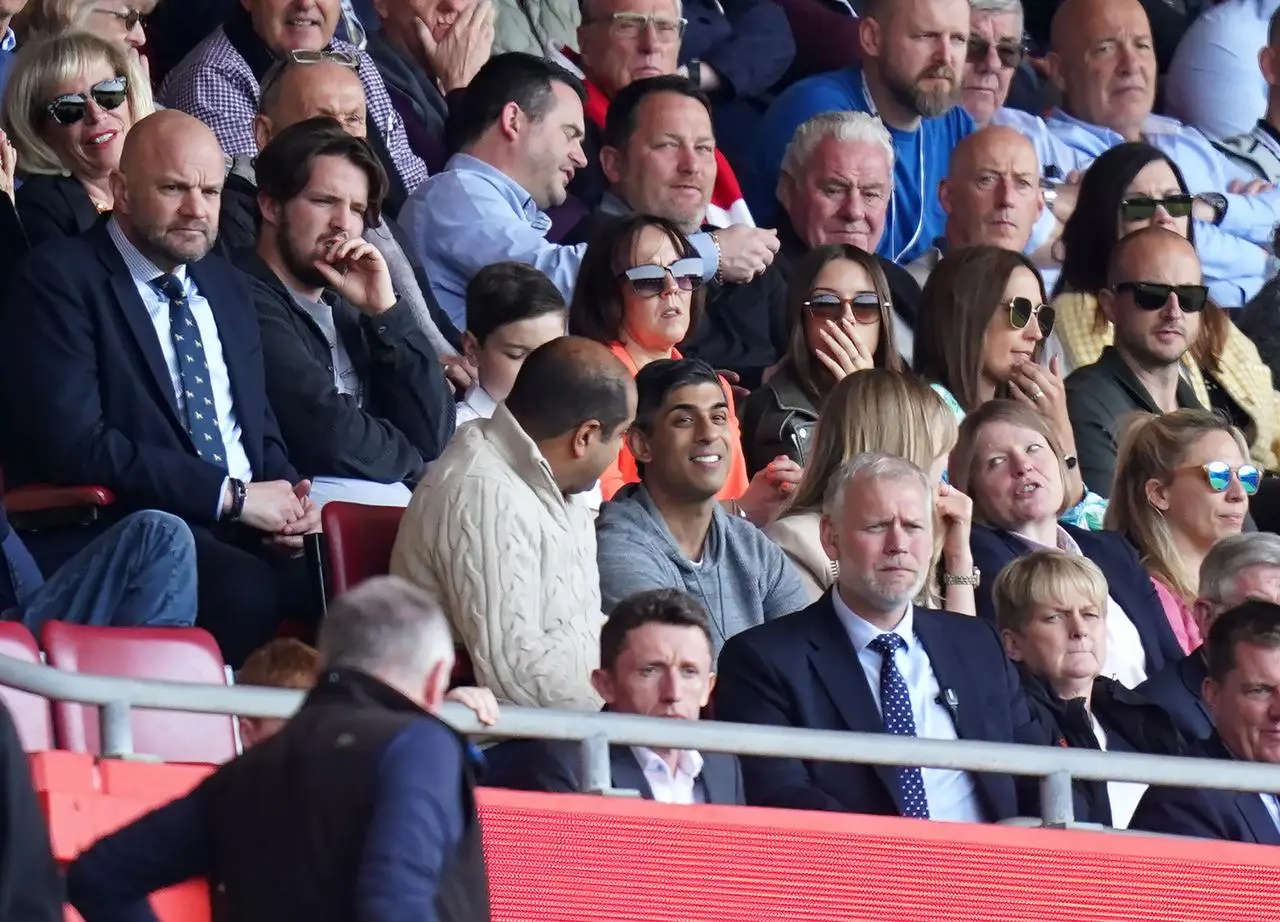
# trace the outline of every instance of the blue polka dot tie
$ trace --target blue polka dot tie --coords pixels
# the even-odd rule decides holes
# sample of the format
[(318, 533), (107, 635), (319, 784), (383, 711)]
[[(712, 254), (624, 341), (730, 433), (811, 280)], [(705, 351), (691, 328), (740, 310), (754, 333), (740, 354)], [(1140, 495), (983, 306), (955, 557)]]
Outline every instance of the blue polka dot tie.
[[(895, 652), (906, 645), (902, 637), (894, 632), (880, 634), (869, 645), (869, 649), (881, 655), (880, 694), (882, 718), (887, 733), (915, 737), (916, 732), (908, 686), (896, 663)], [(929, 809), (920, 767), (900, 767), (898, 773), (903, 816), (929, 819)]]
[(176, 353), (182, 391), (181, 407), (187, 430), (201, 459), (226, 468), (225, 449), (216, 413), (206, 356), (199, 331), (182, 282), (173, 274), (164, 274), (152, 280), (152, 284), (169, 300), (172, 344)]

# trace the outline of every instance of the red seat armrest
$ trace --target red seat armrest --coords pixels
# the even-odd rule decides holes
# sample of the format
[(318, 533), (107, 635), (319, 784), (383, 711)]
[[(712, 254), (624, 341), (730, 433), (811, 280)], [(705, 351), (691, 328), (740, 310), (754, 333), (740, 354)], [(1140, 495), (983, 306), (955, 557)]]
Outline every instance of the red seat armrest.
[(4, 494), (4, 503), (8, 512), (17, 514), (88, 506), (99, 507), (112, 505), (115, 501), (114, 494), (107, 488), (93, 485), (65, 486), (34, 484), (10, 490)]

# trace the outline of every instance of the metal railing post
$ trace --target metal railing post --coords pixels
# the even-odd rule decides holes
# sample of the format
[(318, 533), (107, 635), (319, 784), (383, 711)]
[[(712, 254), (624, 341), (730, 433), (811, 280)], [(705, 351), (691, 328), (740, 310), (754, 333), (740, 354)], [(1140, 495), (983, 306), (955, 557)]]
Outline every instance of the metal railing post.
[(1042, 777), (1040, 784), (1042, 825), (1049, 826), (1064, 827), (1074, 821), (1074, 808), (1072, 782), (1072, 777), (1069, 772), (1059, 771)]
[(130, 705), (127, 700), (115, 700), (100, 705), (100, 743), (103, 756), (110, 758), (122, 758), (134, 756), (131, 720)]
[(581, 783), (583, 792), (598, 794), (607, 792), (612, 788), (611, 777), (609, 743), (607, 736), (602, 733), (595, 733), (582, 740), (580, 747), (582, 768)]

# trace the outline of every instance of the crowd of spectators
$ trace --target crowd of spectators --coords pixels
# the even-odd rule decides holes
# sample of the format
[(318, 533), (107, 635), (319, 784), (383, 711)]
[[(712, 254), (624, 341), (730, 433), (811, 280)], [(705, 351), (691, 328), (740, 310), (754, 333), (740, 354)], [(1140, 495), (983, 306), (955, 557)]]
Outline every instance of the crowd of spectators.
[[(0, 0), (0, 261), (0, 450), (6, 485), (101, 486), (112, 501), (56, 527), (14, 530), (0, 510), (0, 610), (36, 629), (50, 617), (97, 625), (202, 625), (252, 681), (309, 688), (320, 666), (306, 648), (252, 653), (285, 629), (311, 636), (322, 613), (304, 551), (331, 500), (404, 508), (389, 568), (438, 603), (475, 679), (459, 698), (491, 716), (489, 692), (502, 704), (1168, 754), (1280, 762), (1280, 317), (1280, 16), (1270, 3), (1164, 4), (1149, 0), (594, 0)], [(826, 764), (615, 747), (614, 783), (662, 801), (736, 803), (990, 822), (1038, 812), (1036, 786), (1010, 774)], [(1080, 782), (1076, 816), (1103, 825), (1280, 844), (1276, 798)], [(572, 755), (555, 744), (489, 746), (491, 783), (549, 791), (579, 786)], [(853, 40), (832, 71), (800, 23), (838, 21)], [(243, 735), (257, 745), (278, 728), (248, 724)]]

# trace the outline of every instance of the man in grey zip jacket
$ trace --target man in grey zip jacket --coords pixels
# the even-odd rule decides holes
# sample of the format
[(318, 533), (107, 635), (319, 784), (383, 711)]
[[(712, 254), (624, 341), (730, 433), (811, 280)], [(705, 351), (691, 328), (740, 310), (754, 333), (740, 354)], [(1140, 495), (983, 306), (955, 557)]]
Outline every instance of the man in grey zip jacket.
[(605, 611), (638, 591), (659, 588), (680, 588), (701, 602), (707, 611), (716, 653), (728, 638), (745, 629), (804, 608), (809, 600), (786, 555), (750, 522), (731, 515), (716, 498), (728, 475), (730, 430), (727, 397), (712, 367), (699, 360), (661, 360), (645, 366), (637, 376), (637, 417), (627, 440), (641, 472), (641, 483), (625, 487), (602, 507), (597, 521), (598, 564)]

